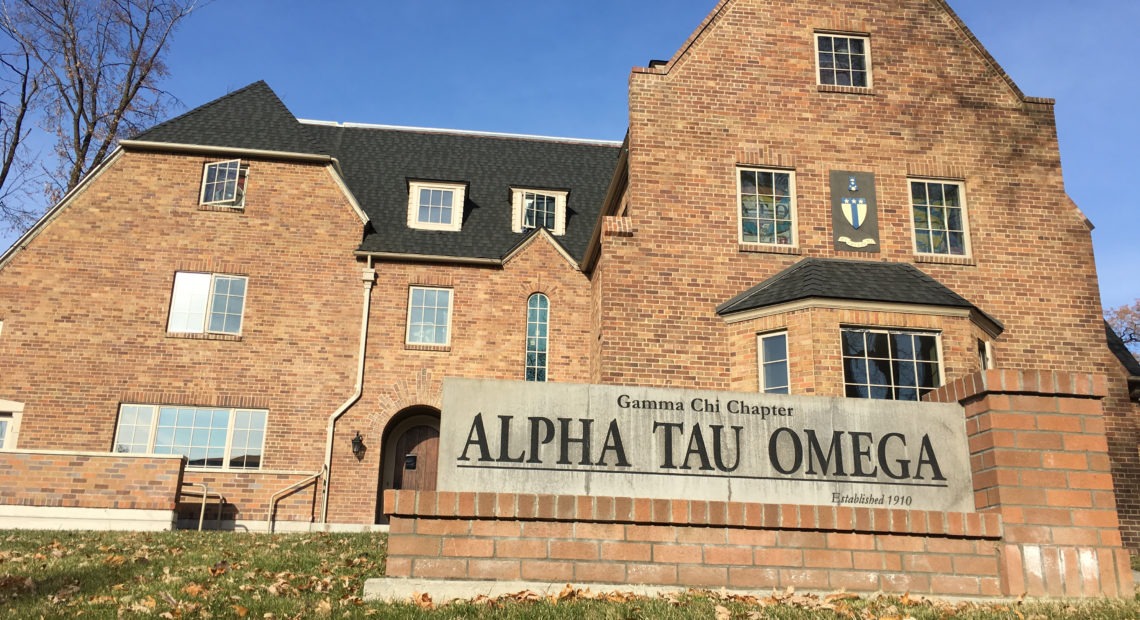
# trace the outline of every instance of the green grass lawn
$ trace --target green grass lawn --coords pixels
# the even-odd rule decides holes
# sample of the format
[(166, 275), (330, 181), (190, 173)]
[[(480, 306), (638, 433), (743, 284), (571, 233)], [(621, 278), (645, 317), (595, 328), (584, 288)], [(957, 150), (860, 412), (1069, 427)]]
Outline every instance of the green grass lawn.
[(525, 592), (499, 599), (436, 606), (426, 599), (419, 604), (383, 604), (360, 600), (365, 579), (384, 575), (386, 537), (382, 535), (351, 534), (259, 535), (209, 532), (117, 533), (0, 531), (0, 618), (245, 618), (265, 620), (296, 618), (616, 618), (740, 618), (837, 618), (894, 620), (960, 618), (1038, 620), (1048, 618), (1140, 618), (1140, 600), (1037, 604), (951, 604), (894, 598), (839, 595), (824, 598), (784, 592), (761, 598), (695, 592), (674, 598), (640, 599), (620, 593), (595, 593), (569, 589), (556, 601)]

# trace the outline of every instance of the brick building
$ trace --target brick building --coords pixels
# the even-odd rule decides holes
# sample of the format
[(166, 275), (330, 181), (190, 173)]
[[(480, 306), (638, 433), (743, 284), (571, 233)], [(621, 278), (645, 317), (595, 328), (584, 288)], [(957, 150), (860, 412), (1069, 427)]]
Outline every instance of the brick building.
[[(1090, 514), (1106, 532), (1091, 545), (1140, 547), (1137, 365), (1117, 343), (1106, 343), (1089, 223), (1064, 190), (1051, 100), (1025, 96), (942, 0), (822, 2), (723, 0), (670, 60), (632, 70), (629, 133), (621, 144), (296, 120), (264, 82), (252, 84), (123, 142), (117, 151), (0, 258), (0, 421), (9, 473), (0, 488), (25, 510), (98, 508), (153, 493), (134, 476), (104, 476), (64, 498), (28, 482), (74, 466), (71, 459), (43, 455), (81, 453), (84, 459), (186, 457), (170, 500), (190, 517), (201, 493), (224, 496), (223, 518), (251, 522), (368, 524), (384, 521), (383, 489), (431, 488), (442, 379), (449, 376), (716, 389), (862, 398), (946, 398), (948, 387), (994, 368), (1022, 378), (1010, 397), (1074, 391), (1097, 403), (1090, 418), (1041, 417), (1014, 446), (1024, 471), (1013, 479), (1028, 505)], [(975, 470), (979, 511), (990, 507), (985, 483)], [(1092, 376), (1083, 388), (1057, 378), (1071, 373)]]

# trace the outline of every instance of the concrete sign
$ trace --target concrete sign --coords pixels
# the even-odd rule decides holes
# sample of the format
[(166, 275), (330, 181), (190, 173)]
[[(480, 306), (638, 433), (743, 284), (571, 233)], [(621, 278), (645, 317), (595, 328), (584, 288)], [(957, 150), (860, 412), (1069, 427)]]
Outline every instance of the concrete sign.
[(655, 388), (458, 379), (444, 381), (437, 490), (612, 496), (848, 506), (967, 512), (975, 511), (963, 409), (958, 405)]

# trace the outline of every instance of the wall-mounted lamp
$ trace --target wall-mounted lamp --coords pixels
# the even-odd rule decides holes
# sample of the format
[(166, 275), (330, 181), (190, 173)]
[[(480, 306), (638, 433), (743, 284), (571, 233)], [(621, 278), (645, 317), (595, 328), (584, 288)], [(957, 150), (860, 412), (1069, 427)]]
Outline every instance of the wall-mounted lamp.
[(353, 455), (359, 460), (363, 459), (365, 453), (367, 449), (363, 441), (363, 439), (359, 431), (357, 431), (355, 436), (351, 441)]

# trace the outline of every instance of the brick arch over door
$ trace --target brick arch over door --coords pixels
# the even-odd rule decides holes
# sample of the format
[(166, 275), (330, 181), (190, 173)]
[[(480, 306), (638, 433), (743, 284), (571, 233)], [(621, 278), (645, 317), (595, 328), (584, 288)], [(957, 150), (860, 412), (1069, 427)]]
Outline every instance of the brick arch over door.
[(376, 518), (377, 524), (386, 522), (383, 510), (383, 492), (389, 489), (432, 491), (436, 489), (438, 466), (440, 410), (434, 407), (423, 405), (416, 405), (400, 411), (390, 420), (382, 436)]

